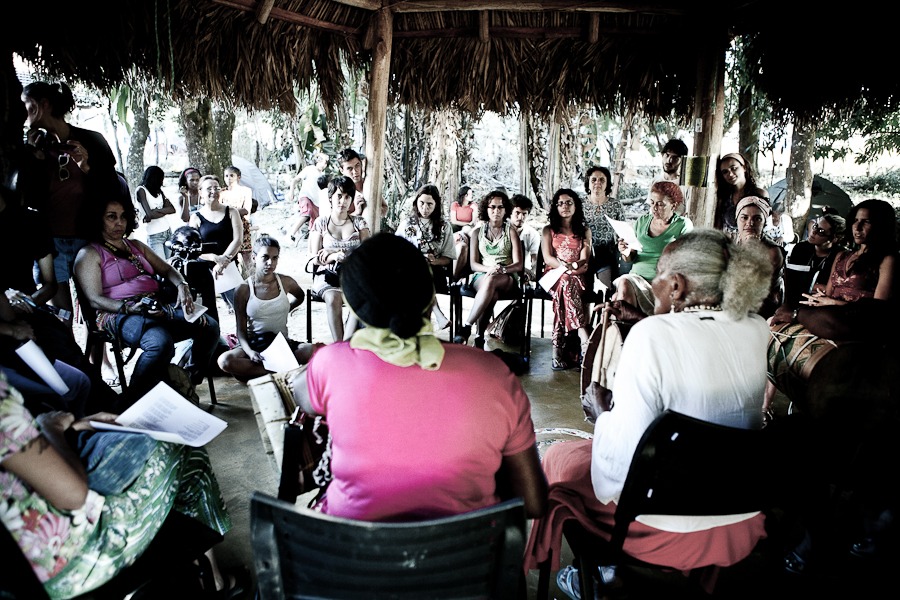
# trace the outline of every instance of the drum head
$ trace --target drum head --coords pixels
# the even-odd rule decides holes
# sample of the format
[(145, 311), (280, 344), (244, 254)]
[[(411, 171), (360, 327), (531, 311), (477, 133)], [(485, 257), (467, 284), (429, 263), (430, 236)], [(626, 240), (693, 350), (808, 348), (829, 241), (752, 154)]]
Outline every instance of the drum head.
[[(596, 381), (611, 389), (624, 340), (632, 325), (618, 321), (609, 321), (605, 339), (603, 339), (603, 327), (602, 323), (595, 328), (591, 334), (585, 354), (581, 370), (581, 393), (583, 393), (591, 382)], [(601, 339), (603, 342), (601, 349)]]

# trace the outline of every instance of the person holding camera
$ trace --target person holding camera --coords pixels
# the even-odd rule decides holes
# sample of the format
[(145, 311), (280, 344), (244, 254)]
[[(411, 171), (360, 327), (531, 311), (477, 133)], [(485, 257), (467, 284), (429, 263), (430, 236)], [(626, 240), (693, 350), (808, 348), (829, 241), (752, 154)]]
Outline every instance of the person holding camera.
[[(219, 324), (205, 314), (193, 319), (194, 304), (189, 285), (182, 275), (143, 243), (126, 239), (135, 227), (136, 217), (133, 205), (111, 199), (95, 217), (95, 240), (79, 251), (75, 263), (75, 278), (84, 296), (97, 313), (97, 325), (118, 336), (123, 346), (142, 349), (134, 368), (127, 401), (133, 403), (160, 381), (168, 381), (168, 365), (173, 357), (175, 341), (193, 339), (190, 361), (186, 368), (195, 384), (200, 381), (209, 367), (219, 336)], [(168, 282), (177, 289), (174, 301), (163, 297), (163, 282)]]
[(115, 169), (116, 159), (109, 145), (100, 133), (74, 126), (66, 121), (66, 115), (74, 109), (75, 101), (71, 90), (63, 83), (34, 82), (24, 87), (21, 97), (26, 113), (26, 145), (17, 186), (27, 206), (38, 211), (52, 236), (55, 248), (53, 266), (58, 287), (52, 299), (53, 305), (71, 312), (73, 308), (69, 283), (76, 254), (87, 242), (87, 233), (90, 229), (89, 216), (92, 208), (111, 198), (125, 198)]

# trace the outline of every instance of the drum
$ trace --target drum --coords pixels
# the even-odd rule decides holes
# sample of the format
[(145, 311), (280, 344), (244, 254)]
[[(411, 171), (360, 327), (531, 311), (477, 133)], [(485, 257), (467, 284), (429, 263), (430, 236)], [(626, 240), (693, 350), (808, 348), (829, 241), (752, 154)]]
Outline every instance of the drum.
[(869, 342), (837, 342), (814, 335), (800, 324), (779, 324), (772, 327), (767, 352), (768, 379), (789, 398), (796, 408), (816, 418), (850, 419), (855, 418), (869, 420), (885, 406), (893, 404), (890, 399), (895, 394), (897, 385), (891, 380), (897, 355), (896, 349)]
[(588, 346), (583, 359), (581, 371), (581, 393), (583, 394), (591, 382), (597, 382), (611, 390), (624, 341), (632, 325), (624, 322), (611, 320), (604, 320), (594, 329), (589, 339)]

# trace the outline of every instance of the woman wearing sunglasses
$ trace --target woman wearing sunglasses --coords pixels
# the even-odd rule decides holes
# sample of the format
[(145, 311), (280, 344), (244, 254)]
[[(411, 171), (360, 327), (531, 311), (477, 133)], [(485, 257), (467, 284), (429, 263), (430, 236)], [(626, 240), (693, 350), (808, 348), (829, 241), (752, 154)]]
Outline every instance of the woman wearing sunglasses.
[(27, 142), (32, 150), (20, 173), (19, 186), (26, 204), (40, 213), (53, 238), (56, 254), (54, 258), (54, 270), (59, 287), (52, 300), (53, 305), (71, 311), (72, 303), (69, 282), (73, 273), (74, 260), (79, 250), (87, 244), (92, 207), (112, 198), (125, 199), (115, 170), (116, 160), (107, 142), (101, 134), (69, 124), (65, 117), (76, 106), (71, 90), (63, 83), (34, 82), (24, 87), (21, 97), (26, 109)]
[(808, 239), (797, 243), (788, 257), (785, 266), (785, 305), (791, 310), (795, 309), (802, 298), (801, 294), (824, 290), (828, 280), (835, 257), (845, 249), (842, 240), (846, 227), (846, 220), (839, 215), (822, 214), (811, 222)]

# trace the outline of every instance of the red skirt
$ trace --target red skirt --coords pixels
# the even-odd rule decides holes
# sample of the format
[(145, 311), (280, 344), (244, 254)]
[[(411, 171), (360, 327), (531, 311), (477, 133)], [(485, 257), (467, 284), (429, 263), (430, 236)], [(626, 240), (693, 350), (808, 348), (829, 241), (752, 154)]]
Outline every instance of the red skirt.
[[(558, 570), (563, 524), (567, 519), (576, 519), (588, 532), (606, 539), (610, 539), (614, 521), (615, 503), (603, 504), (595, 496), (590, 475), (592, 440), (559, 443), (550, 447), (543, 458), (542, 465), (550, 485), (547, 515), (534, 521), (525, 554), (525, 570), (534, 569), (552, 553), (551, 570)], [(644, 561), (684, 571), (710, 566), (727, 566), (737, 563), (749, 555), (760, 540), (766, 537), (763, 514), (759, 514), (749, 519), (736, 523), (695, 532), (677, 533), (659, 530), (636, 521), (631, 524), (623, 550), (631, 556)]]

